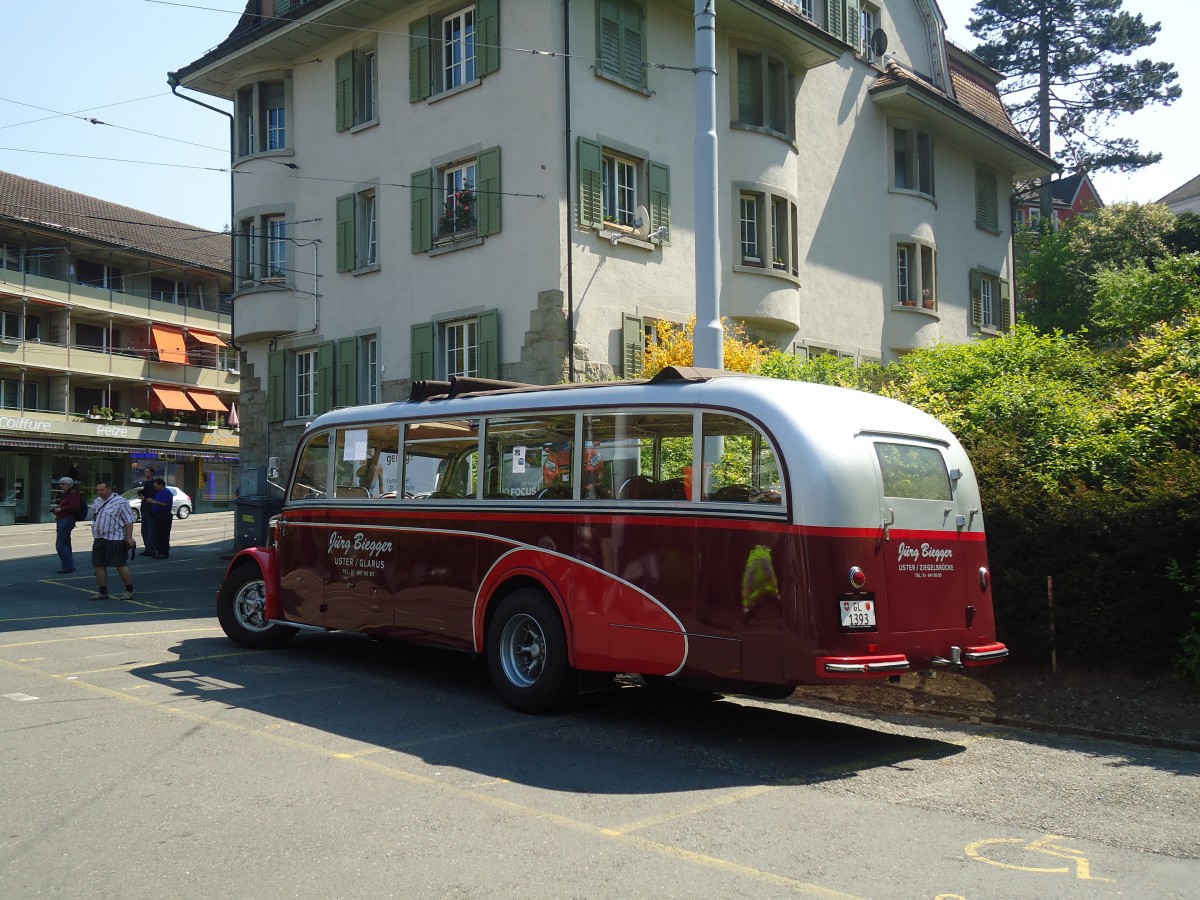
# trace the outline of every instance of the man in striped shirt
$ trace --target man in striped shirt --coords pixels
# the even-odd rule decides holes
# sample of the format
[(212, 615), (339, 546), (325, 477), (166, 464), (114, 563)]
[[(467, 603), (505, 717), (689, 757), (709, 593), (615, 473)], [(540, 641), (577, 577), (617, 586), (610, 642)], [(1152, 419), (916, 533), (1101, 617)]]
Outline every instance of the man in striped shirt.
[(92, 566), (94, 566), (98, 590), (89, 600), (104, 600), (109, 598), (107, 587), (108, 567), (115, 566), (125, 586), (125, 592), (116, 595), (114, 599), (127, 600), (134, 598), (132, 576), (127, 560), (136, 543), (133, 534), (133, 527), (136, 517), (128, 501), (119, 494), (114, 494), (110, 485), (102, 481), (97, 484), (97, 496), (91, 507), (93, 526)]

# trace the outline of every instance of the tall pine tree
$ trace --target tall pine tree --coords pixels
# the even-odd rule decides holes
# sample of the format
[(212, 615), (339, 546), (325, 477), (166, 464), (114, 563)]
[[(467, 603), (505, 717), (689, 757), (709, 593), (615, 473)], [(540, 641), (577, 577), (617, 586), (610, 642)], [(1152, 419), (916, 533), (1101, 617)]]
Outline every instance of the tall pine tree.
[[(1104, 127), (1120, 114), (1136, 112), (1153, 103), (1170, 104), (1182, 94), (1173, 64), (1142, 59), (1125, 61), (1137, 50), (1152, 45), (1161, 26), (1122, 10), (1122, 0), (982, 0), (974, 7), (968, 30), (983, 42), (973, 52), (987, 64), (1011, 77), (1003, 87), (1006, 103), (1015, 123), (1044, 153), (1055, 156), (1074, 169), (1131, 171), (1159, 161), (1161, 153), (1141, 151), (1135, 139), (1101, 134)], [(1050, 191), (1042, 190), (1043, 221), (1049, 221)]]

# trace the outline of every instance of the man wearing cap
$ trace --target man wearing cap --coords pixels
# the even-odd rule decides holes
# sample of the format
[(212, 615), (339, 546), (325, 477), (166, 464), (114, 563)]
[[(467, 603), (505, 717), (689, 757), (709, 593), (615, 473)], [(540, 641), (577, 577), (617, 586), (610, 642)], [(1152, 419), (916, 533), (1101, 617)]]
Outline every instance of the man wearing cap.
[(61, 567), (58, 571), (59, 575), (75, 572), (75, 566), (72, 543), (72, 533), (77, 521), (84, 516), (84, 504), (72, 478), (65, 476), (59, 479), (59, 484), (63, 492), (58, 502), (53, 508), (56, 521), (56, 551), (60, 558)]
[(133, 599), (134, 591), (131, 572), (127, 562), (129, 554), (137, 545), (132, 533), (135, 515), (128, 501), (123, 496), (114, 493), (108, 483), (102, 481), (97, 484), (97, 496), (92, 505), (93, 533), (92, 563), (95, 569), (98, 590), (89, 600), (105, 600), (109, 598), (107, 587), (108, 567), (115, 566), (125, 586), (125, 592), (116, 595), (114, 599), (123, 600)]

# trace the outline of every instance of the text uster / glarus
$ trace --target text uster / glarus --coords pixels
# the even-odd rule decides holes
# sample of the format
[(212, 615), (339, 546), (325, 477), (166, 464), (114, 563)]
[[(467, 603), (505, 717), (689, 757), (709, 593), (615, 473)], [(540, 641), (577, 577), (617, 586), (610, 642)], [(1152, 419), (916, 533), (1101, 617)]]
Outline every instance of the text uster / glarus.
[(393, 549), (393, 542), (367, 539), (361, 531), (350, 537), (345, 537), (334, 531), (329, 535), (328, 552), (334, 556), (333, 564), (339, 566), (355, 566), (368, 569), (382, 569), (385, 561), (379, 558), (381, 554), (390, 554)]

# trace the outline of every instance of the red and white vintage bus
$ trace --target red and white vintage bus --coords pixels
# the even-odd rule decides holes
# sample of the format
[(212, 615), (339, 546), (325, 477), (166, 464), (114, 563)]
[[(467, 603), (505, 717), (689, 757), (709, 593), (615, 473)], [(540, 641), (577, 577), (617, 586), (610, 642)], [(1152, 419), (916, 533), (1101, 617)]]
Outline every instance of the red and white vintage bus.
[(978, 488), (970, 462), (954, 436), (934, 418), (899, 402), (845, 389), (705, 370), (669, 368), (651, 380), (538, 388), (472, 379), (418, 383), (409, 402), (341, 409), (322, 415), (307, 428), (294, 459), (281, 514), (272, 522), (268, 546), (245, 549), (233, 559), (217, 597), (218, 618), (229, 637), (247, 647), (278, 648), (300, 631), (348, 630), (485, 654), (496, 687), (507, 702), (524, 712), (557, 708), (599, 676), (634, 672), (651, 684), (763, 696), (785, 696), (796, 684), (881, 679), (909, 671), (994, 664), (1008, 654), (996, 636)]

